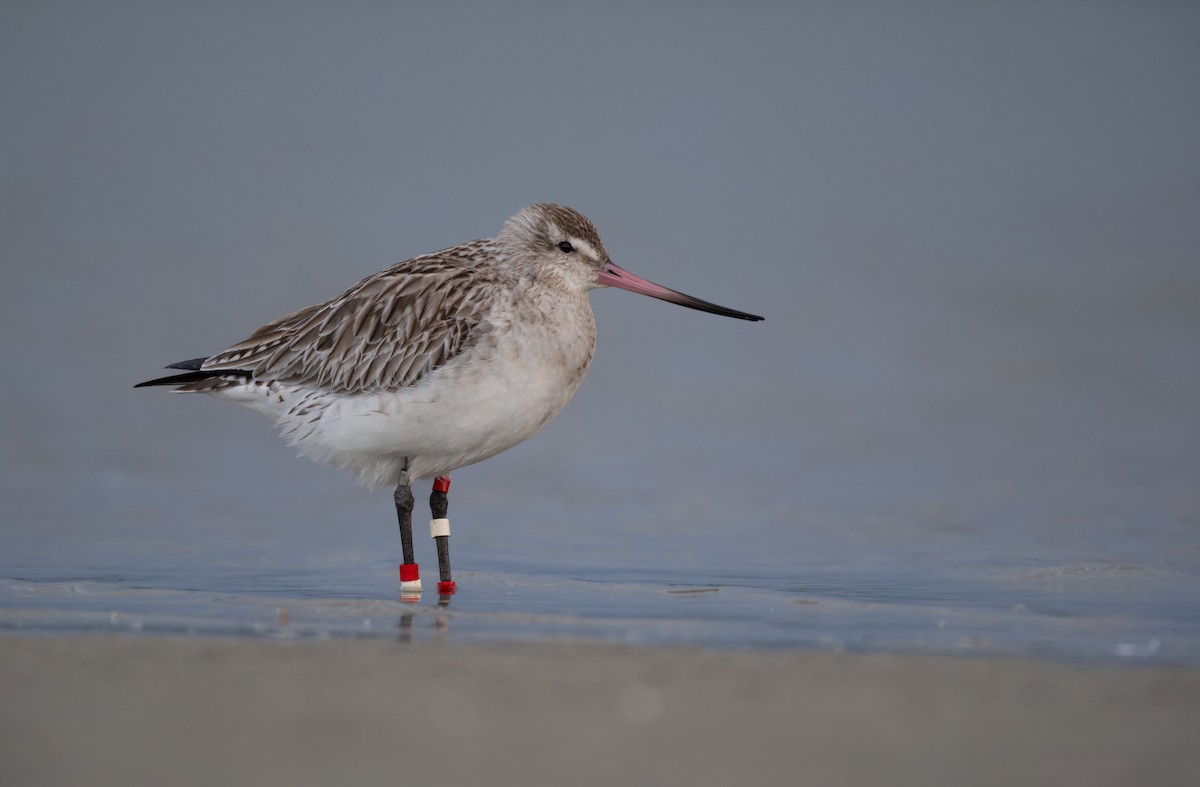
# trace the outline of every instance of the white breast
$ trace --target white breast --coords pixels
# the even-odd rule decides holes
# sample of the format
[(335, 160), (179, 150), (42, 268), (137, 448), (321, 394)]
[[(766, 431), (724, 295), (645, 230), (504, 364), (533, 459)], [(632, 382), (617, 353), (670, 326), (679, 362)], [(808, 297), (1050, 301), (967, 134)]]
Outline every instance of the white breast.
[(479, 340), (473, 346), (414, 385), (396, 392), (371, 392), (341, 395), (279, 383), (241, 387), (218, 394), (274, 418), (285, 436), (310, 458), (354, 471), (371, 488), (396, 484), (407, 461), (410, 479), (434, 476), (486, 459), (532, 436), (562, 410), (584, 378), (594, 350), (595, 321), (585, 293), (565, 301), (560, 292), (550, 297), (523, 300), (521, 318), (514, 320), (512, 307), (496, 309)]

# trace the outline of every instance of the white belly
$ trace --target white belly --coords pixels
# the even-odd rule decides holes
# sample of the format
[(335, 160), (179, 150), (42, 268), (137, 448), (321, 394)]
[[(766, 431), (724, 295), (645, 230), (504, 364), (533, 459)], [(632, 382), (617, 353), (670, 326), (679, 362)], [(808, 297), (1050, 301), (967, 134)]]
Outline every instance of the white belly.
[(584, 308), (570, 324), (557, 323), (558, 331), (538, 331), (540, 323), (523, 321), (496, 325), (489, 337), (421, 380), (418, 384), (400, 391), (343, 395), (275, 383), (268, 397), (248, 386), (221, 395), (276, 419), (285, 437), (310, 458), (356, 472), (364, 483), (372, 488), (396, 484), (406, 466), (410, 479), (432, 477), (486, 459), (532, 436), (562, 410), (578, 388), (590, 363), (594, 346), (594, 322), (585, 295)]

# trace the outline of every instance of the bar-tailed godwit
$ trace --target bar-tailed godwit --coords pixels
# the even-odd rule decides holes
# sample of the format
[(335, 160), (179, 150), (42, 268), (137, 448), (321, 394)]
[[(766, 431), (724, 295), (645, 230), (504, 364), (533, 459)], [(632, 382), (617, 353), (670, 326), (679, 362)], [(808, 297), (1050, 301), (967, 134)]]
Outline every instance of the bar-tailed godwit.
[(412, 481), (434, 476), (431, 531), (438, 545), (441, 593), (454, 591), (449, 567), (446, 499), (451, 471), (490, 457), (532, 436), (561, 411), (582, 382), (594, 354), (595, 323), (587, 292), (597, 287), (614, 286), (706, 312), (752, 321), (764, 318), (703, 301), (642, 279), (612, 263), (591, 221), (571, 208), (538, 203), (509, 218), (496, 238), (474, 241), (398, 263), (364, 279), (336, 297), (272, 321), (217, 355), (170, 364), (181, 372), (136, 386), (174, 385), (177, 393), (203, 392), (234, 402), (273, 419), (287, 440), (312, 459), (354, 471), (368, 487), (394, 486), (404, 557), (400, 570), (403, 589), (419, 591), (420, 581), (411, 541)]

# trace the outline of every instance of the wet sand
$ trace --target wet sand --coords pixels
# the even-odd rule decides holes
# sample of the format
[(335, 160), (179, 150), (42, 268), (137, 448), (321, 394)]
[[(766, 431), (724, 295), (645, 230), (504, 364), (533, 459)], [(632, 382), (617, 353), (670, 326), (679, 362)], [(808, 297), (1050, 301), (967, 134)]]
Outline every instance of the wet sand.
[(137, 785), (429, 783), (441, 785), (786, 784), (840, 785), (1191, 784), (1200, 766), (1200, 668), (1094, 667), (1016, 660), (798, 652), (758, 653), (549, 644), (474, 647), (366, 642), (291, 643), (98, 637), (0, 638), (0, 783), (13, 785), (106, 784)]

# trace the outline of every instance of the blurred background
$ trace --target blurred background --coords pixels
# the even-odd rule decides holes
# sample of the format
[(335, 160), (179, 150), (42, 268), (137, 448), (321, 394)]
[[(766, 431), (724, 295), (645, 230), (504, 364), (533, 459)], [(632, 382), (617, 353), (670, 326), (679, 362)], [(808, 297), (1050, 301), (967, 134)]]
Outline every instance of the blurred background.
[[(46, 625), (52, 611), (65, 626), (163, 594), (151, 621), (209, 619), (212, 590), (247, 599), (247, 619), (268, 616), (253, 598), (394, 600), (399, 551), (389, 493), (361, 491), (350, 477), (294, 458), (263, 419), (217, 400), (130, 389), (166, 363), (219, 351), (270, 319), (334, 295), (364, 276), (406, 257), (492, 234), (529, 202), (561, 201), (593, 219), (616, 263), (659, 283), (768, 318), (759, 325), (727, 320), (613, 290), (592, 293), (601, 335), (591, 375), (566, 412), (530, 442), (456, 475), (451, 504), (460, 586), (478, 588), (453, 600), (459, 629), (501, 637), (588, 634), (633, 641), (866, 647), (1062, 649), (1073, 655), (1144, 654), (1194, 660), (1200, 646), (1200, 189), (1199, 14), (1191, 4), (701, 3), (6, 3), (0, 9), (0, 346), (6, 369), (0, 381), (0, 572), (7, 626)], [(418, 543), (420, 562), (434, 566), (432, 544)], [(675, 590), (708, 590), (679, 603)]]

